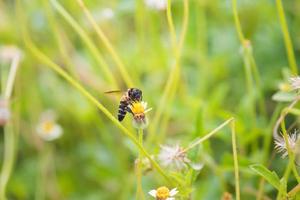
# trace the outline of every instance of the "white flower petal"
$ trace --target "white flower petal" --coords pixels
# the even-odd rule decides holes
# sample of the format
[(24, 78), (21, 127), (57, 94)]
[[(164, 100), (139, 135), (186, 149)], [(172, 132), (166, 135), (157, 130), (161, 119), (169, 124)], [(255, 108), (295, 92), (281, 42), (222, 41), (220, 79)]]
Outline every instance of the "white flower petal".
[(38, 125), (36, 130), (38, 135), (43, 139), (47, 141), (51, 141), (60, 137), (61, 136), (63, 131), (62, 130), (61, 126), (57, 124), (54, 124), (52, 129), (47, 132), (44, 128), (44, 126), (43, 122)]
[(171, 197), (175, 196), (178, 192), (177, 188), (173, 188), (170, 192), (169, 194)]
[(191, 166), (194, 170), (198, 171), (202, 169), (204, 165), (203, 163), (192, 163)]
[(147, 193), (154, 197), (156, 197), (157, 190), (156, 192), (156, 190), (152, 190)]

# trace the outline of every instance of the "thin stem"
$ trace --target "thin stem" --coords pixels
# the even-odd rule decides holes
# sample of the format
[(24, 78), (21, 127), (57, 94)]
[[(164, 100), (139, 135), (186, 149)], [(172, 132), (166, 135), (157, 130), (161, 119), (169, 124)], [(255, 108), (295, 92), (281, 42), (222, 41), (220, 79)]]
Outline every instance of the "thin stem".
[(231, 122), (231, 126), (232, 142), (232, 147), (234, 163), (235, 179), (235, 184), (236, 196), (236, 200), (240, 200), (240, 191), (239, 174), (239, 169), (237, 153), (236, 135), (235, 128), (235, 120), (232, 120)]
[(237, 4), (237, 0), (232, 0), (233, 15), (234, 17), (235, 25), (238, 36), (240, 41), (243, 46), (244, 46), (244, 40), (245, 40), (242, 30), (240, 22), (238, 15)]
[(59, 12), (59, 13), (75, 30), (79, 35), (90, 50), (95, 59), (99, 64), (103, 71), (105, 76), (110, 83), (114, 85), (112, 86), (115, 87), (117, 86), (117, 82), (114, 76), (109, 67), (105, 61), (103, 57), (97, 48), (94, 43), (88, 36), (88, 35), (80, 26), (76, 21), (62, 6), (62, 5), (57, 2), (57, 0), (50, 0), (55, 9)]
[(295, 164), (295, 154), (294, 157), (294, 164), (292, 166), (292, 170), (295, 177), (298, 183), (300, 183), (300, 178), (297, 168)]
[(289, 105), (284, 109), (283, 110), (280, 116), (276, 122), (274, 127), (273, 130), (273, 136), (275, 139), (280, 137), (277, 132), (279, 127), (281, 123), (284, 119), (286, 115), (287, 115), (289, 110), (291, 109), (296, 105), (300, 98), (300, 96), (297, 96), (294, 101), (292, 101), (290, 105)]
[(12, 61), (11, 68), (10, 66), (10, 71), (8, 77), (7, 83), (4, 96), (5, 99), (8, 100), (10, 99), (12, 93), (15, 80), (16, 74), (19, 66), (20, 56), (21, 56), (18, 52), (14, 57)]
[(296, 75), (298, 74), (298, 70), (296, 60), (294, 53), (293, 47), (289, 32), (285, 16), (284, 11), (283, 5), (281, 0), (276, 0), (276, 5), (279, 18), (280, 24), (283, 34), (284, 40), (288, 58), (289, 65), (293, 74)]
[[(142, 188), (142, 162), (143, 156), (142, 158), (142, 153), (143, 152), (139, 151), (139, 156), (136, 166), (137, 164), (137, 189), (136, 198), (137, 200), (141, 200), (145, 199), (144, 194)], [(143, 129), (138, 129), (138, 139), (141, 146), (143, 146)]]
[(6, 187), (13, 167), (15, 151), (15, 134), (13, 130), (12, 131), (13, 128), (11, 122), (8, 122), (4, 129), (4, 156), (2, 168), (0, 175), (0, 198), (1, 200), (5, 200), (6, 198)]
[[(255, 90), (253, 82), (253, 77), (251, 68), (253, 68), (255, 78), (257, 86), (261, 89), (260, 86), (260, 81), (258, 72), (256, 64), (251, 51), (250, 41), (246, 40), (243, 34), (240, 21), (238, 14), (237, 4), (237, 0), (232, 0), (232, 7), (236, 30), (241, 44), (243, 48), (243, 60), (245, 69), (246, 81), (248, 92), (250, 97), (251, 105), (251, 112), (253, 121), (252, 125), (255, 126), (256, 113), (256, 109)], [(260, 97), (260, 107), (262, 111), (263, 113), (264, 111), (264, 104)]]
[(288, 192), (288, 196), (292, 198), (294, 196), (300, 192), (300, 184), (298, 184), (298, 185), (294, 187), (291, 191)]
[(173, 66), (169, 76), (161, 98), (160, 101), (157, 111), (155, 114), (153, 122), (151, 127), (150, 128), (148, 139), (149, 143), (153, 142), (154, 135), (161, 120), (161, 116), (165, 110), (169, 102), (172, 100), (177, 88), (180, 75), (180, 56), (183, 46), (188, 24), (189, 8), (188, 0), (183, 0), (184, 7), (183, 22), (183, 26), (178, 45), (176, 43), (176, 35), (173, 23), (171, 11), (171, 6), (169, 1), (168, 0), (167, 14), (167, 18), (171, 36), (172, 40), (173, 45), (174, 49), (175, 62), (174, 66)]
[(43, 0), (44, 7), (46, 16), (49, 22), (49, 26), (51, 30), (54, 35), (54, 38), (55, 40), (63, 60), (66, 67), (72, 75), (74, 78), (75, 76), (77, 80), (79, 77), (77, 73), (76, 74), (75, 66), (73, 65), (69, 55), (68, 56), (68, 51), (66, 48), (65, 42), (63, 36), (62, 38), (62, 33), (63, 33), (61, 29), (58, 29), (58, 24), (57, 22), (50, 4), (48, 1), (49, 0)]
[(167, 11), (166, 9), (167, 15), (167, 19), (168, 27), (170, 32), (171, 38), (172, 47), (174, 51), (174, 54), (178, 54), (175, 52), (177, 52), (176, 47), (176, 45), (177, 47), (176, 42), (177, 44), (176, 39), (177, 41), (176, 37), (176, 33), (172, 17), (171, 2), (171, 0), (168, 0), (167, 3)]
[(133, 87), (134, 85), (134, 84), (127, 71), (126, 68), (121, 60), (119, 56), (116, 52), (113, 46), (102, 30), (99, 26), (86, 6), (82, 0), (77, 0), (78, 3), (84, 12), (92, 26), (95, 30), (97, 34), (108, 50), (112, 56), (118, 67), (124, 80), (127, 85), (127, 87)]
[[(1, 200), (5, 200), (6, 198), (6, 187), (13, 167), (15, 151), (16, 141), (17, 139), (15, 133), (14, 134), (12, 123), (10, 119), (6, 125), (5, 124), (4, 131), (4, 153), (2, 169), (0, 175), (0, 196)], [(4, 98), (9, 102), (10, 99), (12, 94), (14, 84), (17, 71), (19, 65), (20, 55), (21, 54), (16, 54), (12, 61), (8, 78), (5, 91)]]
[(39, 173), (37, 176), (37, 180), (35, 198), (37, 200), (41, 200), (46, 199), (46, 191), (48, 180), (47, 181), (47, 176), (49, 164), (50, 147), (46, 144), (40, 149), (39, 154), (39, 164), (38, 162), (39, 168)]
[(200, 138), (196, 139), (188, 145), (189, 146), (182, 151), (185, 152), (186, 152), (198, 145), (204, 141), (208, 139), (213, 136), (213, 135), (219, 131), (224, 127), (234, 120), (234, 118), (231, 118), (229, 119), (210, 132), (204, 136)]
[(292, 151), (290, 146), (287, 132), (285, 126), (285, 122), (283, 119), (281, 122), (281, 127), (282, 133), (285, 143), (286, 148), (288, 153), (289, 161), (289, 162), (284, 173), (283, 179), (284, 178), (288, 183), (288, 179), (293, 167), (294, 163), (294, 155)]
[(240, 192), (239, 173), (239, 169), (237, 153), (236, 137), (235, 126), (235, 122), (234, 118), (231, 118), (229, 119), (220, 125), (212, 131), (204, 136), (204, 137), (194, 140), (189, 146), (182, 151), (182, 153), (186, 152), (198, 145), (204, 141), (208, 139), (220, 130), (225, 126), (229, 124), (230, 124), (231, 129), (232, 141), (232, 146), (234, 165), (235, 181), (236, 199), (236, 200), (240, 200)]

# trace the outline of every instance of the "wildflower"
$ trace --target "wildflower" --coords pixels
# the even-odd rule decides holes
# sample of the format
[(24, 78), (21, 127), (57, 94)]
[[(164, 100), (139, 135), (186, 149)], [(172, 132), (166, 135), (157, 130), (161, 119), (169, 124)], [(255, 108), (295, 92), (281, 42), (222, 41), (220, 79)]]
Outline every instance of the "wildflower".
[(292, 89), (296, 90), (299, 89), (300, 89), (300, 77), (298, 76), (296, 77), (292, 77), (290, 78), (290, 82)]
[(150, 9), (161, 10), (165, 10), (167, 7), (167, 0), (145, 0), (145, 1), (146, 7), (147, 5)]
[(101, 18), (106, 19), (112, 19), (114, 16), (114, 11), (110, 8), (105, 8), (100, 12)]
[(158, 154), (158, 158), (163, 166), (167, 167), (168, 166), (175, 168), (179, 170), (185, 168), (187, 163), (191, 162), (190, 161), (187, 157), (185, 152), (183, 152), (183, 148), (181, 148), (178, 144), (173, 147), (169, 146), (161, 146), (161, 151), (159, 155)]
[(56, 123), (56, 118), (53, 112), (52, 111), (48, 111), (44, 113), (43, 113), (41, 117), (40, 121), (36, 128), (37, 134), (43, 139), (47, 141), (51, 141), (58, 138), (62, 135), (62, 129), (60, 125)]
[(2, 126), (6, 124), (10, 118), (11, 114), (9, 109), (7, 101), (3, 99), (0, 99), (0, 126)]
[(167, 187), (163, 186), (161, 187), (160, 187), (155, 190), (152, 190), (148, 193), (152, 196), (156, 198), (156, 200), (174, 200), (176, 199), (172, 196), (175, 196), (178, 192), (177, 188), (175, 188), (170, 191)]
[(280, 82), (278, 85), (278, 89), (283, 92), (287, 92), (291, 91), (292, 87), (291, 89), (291, 85), (286, 82)]
[[(289, 155), (288, 154), (286, 143), (283, 137), (276, 137), (274, 143), (275, 141), (275, 149), (277, 152), (278, 153), (282, 153), (282, 158), (284, 158)], [(297, 153), (298, 149), (295, 147), (297, 147), (298, 139), (298, 134), (296, 130), (295, 132), (288, 135), (288, 143), (290, 148), (293, 153)]]
[(139, 129), (145, 129), (148, 125), (148, 120), (145, 114), (151, 110), (153, 109), (151, 108), (147, 109), (147, 102), (142, 101), (140, 102), (134, 102), (130, 105), (129, 106), (130, 112), (132, 113), (133, 117), (133, 126)]

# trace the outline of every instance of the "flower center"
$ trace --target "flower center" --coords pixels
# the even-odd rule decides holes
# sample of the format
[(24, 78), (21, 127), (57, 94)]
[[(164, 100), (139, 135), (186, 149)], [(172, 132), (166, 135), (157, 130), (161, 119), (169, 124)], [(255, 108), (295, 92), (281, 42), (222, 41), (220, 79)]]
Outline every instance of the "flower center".
[(133, 114), (140, 114), (145, 112), (145, 109), (141, 102), (134, 102), (133, 104), (132, 102), (131, 110)]
[(157, 192), (156, 194), (157, 200), (166, 200), (169, 196), (169, 189), (167, 187), (163, 186), (161, 187), (160, 187), (156, 190)]
[(47, 121), (43, 123), (43, 128), (46, 134), (47, 133), (48, 133), (52, 131), (54, 126), (54, 123), (50, 122), (51, 121)]

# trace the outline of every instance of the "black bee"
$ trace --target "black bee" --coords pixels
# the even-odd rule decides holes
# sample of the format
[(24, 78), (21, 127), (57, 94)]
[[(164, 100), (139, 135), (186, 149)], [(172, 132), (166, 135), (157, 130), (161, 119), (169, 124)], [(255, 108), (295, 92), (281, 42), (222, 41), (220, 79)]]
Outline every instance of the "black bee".
[[(124, 119), (127, 112), (131, 112), (130, 108), (128, 107), (134, 102), (138, 102), (142, 100), (142, 92), (140, 89), (136, 88), (129, 88), (122, 96), (120, 100), (118, 114), (118, 120), (121, 121)], [(105, 93), (112, 93), (119, 92), (121, 91), (112, 91), (108, 92)]]

